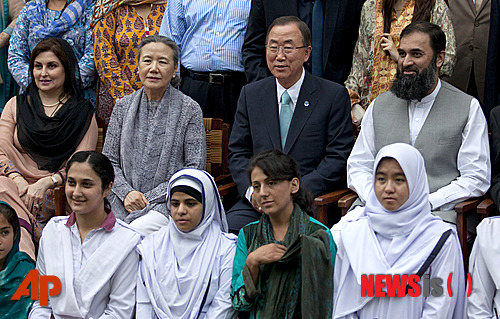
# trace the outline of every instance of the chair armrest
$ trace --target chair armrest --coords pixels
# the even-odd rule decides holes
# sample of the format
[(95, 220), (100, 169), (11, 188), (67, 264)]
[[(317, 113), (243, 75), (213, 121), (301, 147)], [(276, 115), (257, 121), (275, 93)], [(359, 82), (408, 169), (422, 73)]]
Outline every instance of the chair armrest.
[(482, 201), (481, 201), (477, 207), (477, 214), (478, 212), (481, 216), (482, 214), (482, 218), (488, 217), (494, 215), (492, 214), (496, 209), (494, 201), (490, 198), (487, 198)]
[(474, 198), (466, 200), (457, 204), (454, 209), (457, 213), (466, 213), (475, 209), (476, 209), (479, 204), (484, 198), (482, 197), (478, 198)]
[(341, 208), (341, 216), (347, 215), (346, 214), (347, 212), (354, 202), (358, 197), (358, 196), (355, 192), (351, 192), (339, 199), (338, 203), (338, 207)]
[(321, 206), (330, 204), (336, 202), (343, 196), (352, 191), (349, 189), (343, 189), (335, 191), (317, 197), (313, 200), (316, 206)]
[(54, 189), (54, 198), (55, 216), (65, 216), (66, 214), (66, 200), (64, 184), (55, 188)]
[(236, 190), (236, 184), (233, 182), (223, 185), (217, 187), (219, 193), (221, 197), (229, 195), (229, 194), (235, 190)]

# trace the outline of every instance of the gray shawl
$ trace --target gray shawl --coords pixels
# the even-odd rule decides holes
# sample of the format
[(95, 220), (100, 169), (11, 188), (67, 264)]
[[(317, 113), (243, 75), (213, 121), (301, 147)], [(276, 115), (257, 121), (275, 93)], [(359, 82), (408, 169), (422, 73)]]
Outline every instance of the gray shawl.
[[(155, 107), (149, 102), (143, 88), (117, 101), (112, 114), (106, 136), (103, 152), (112, 162), (115, 172), (115, 179), (112, 191), (108, 198), (115, 216), (129, 223), (135, 219), (144, 215), (151, 210), (156, 210), (168, 217), (169, 211), (165, 204), (169, 178), (178, 170), (182, 168), (193, 168), (204, 169), (206, 164), (206, 148), (205, 133), (201, 109), (196, 102), (170, 85), (165, 92), (160, 103)], [(124, 207), (123, 200), (131, 190), (136, 190), (144, 194), (150, 203), (144, 209), (128, 213)]]

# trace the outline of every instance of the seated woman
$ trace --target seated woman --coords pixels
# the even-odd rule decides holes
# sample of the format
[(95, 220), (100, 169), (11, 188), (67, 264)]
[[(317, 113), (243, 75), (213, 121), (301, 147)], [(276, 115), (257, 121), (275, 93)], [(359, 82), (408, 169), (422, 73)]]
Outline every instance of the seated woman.
[(228, 229), (224, 210), (214, 180), (207, 172), (194, 169), (183, 169), (174, 174), (169, 182), (167, 204), (170, 208), (172, 223), (147, 237), (137, 248), (142, 257), (137, 286), (137, 318), (175, 318), (179, 319), (202, 318), (236, 318), (236, 313), (231, 304), (230, 293), (231, 275), (236, 243), (236, 236), (227, 233)]
[(95, 80), (96, 76), (92, 35), (91, 22), (95, 0), (29, 0), (20, 13), (11, 37), (8, 52), (8, 69), (24, 93), (30, 83), (30, 54), (39, 43), (46, 38), (55, 37), (66, 40), (72, 48), (77, 59), (77, 67), (80, 73), (85, 97), (95, 105)]
[(41, 238), (37, 264), (40, 276), (47, 275), (56, 275), (61, 281), (62, 291), (56, 296), (49, 296), (49, 306), (41, 306), (39, 300), (34, 303), (29, 318), (58, 318), (62, 319), (83, 318), (132, 318), (135, 303), (136, 277), (140, 258), (136, 252), (136, 247), (142, 238), (140, 234), (121, 221), (116, 220), (105, 198), (110, 192), (113, 183), (114, 171), (110, 161), (103, 155), (94, 151), (77, 152), (69, 161), (66, 167), (67, 179), (65, 190), (67, 200), (73, 212), (69, 216), (55, 217), (48, 223)]
[(498, 235), (500, 232), (500, 221), (499, 217), (491, 217), (483, 220), (477, 227), (477, 235), (470, 257), (469, 271), (472, 276), (472, 288), (470, 297), (467, 300), (467, 305), (466, 310), (467, 314), (466, 318), (498, 318), (500, 311), (500, 273), (498, 268), (500, 255), (500, 246), (498, 242)]
[(34, 244), (31, 238), (33, 233), (37, 241), (46, 222), (54, 215), (53, 188), (64, 183), (65, 172), (61, 169), (75, 151), (95, 149), (97, 138), (97, 125), (91, 104), (83, 98), (76, 57), (70, 45), (64, 40), (57, 38), (49, 38), (40, 42), (32, 52), (30, 64), (31, 83), (23, 94), (13, 98), (7, 103), (0, 119), (0, 199), (9, 203), (15, 210), (20, 218), (21, 230), (20, 250), (26, 252), (34, 259)]
[(170, 83), (177, 69), (179, 50), (175, 42), (165, 36), (153, 35), (144, 39), (139, 46), (139, 77), (143, 85), (141, 89), (117, 101), (108, 128), (103, 151), (110, 159), (115, 169), (116, 179), (109, 199), (116, 217), (125, 221), (147, 234), (160, 228), (168, 223), (168, 213), (165, 201), (170, 177), (180, 168), (205, 168), (206, 150), (205, 133), (201, 109), (195, 101), (171, 86)]
[[(365, 207), (358, 207), (349, 213), (331, 230), (338, 249), (334, 273), (334, 318), (403, 318), (407, 319), (420, 318), (463, 318), (465, 290), (463, 260), (455, 227), (430, 214), (429, 190), (423, 157), (415, 148), (407, 144), (397, 143), (383, 147), (376, 156), (374, 167), (374, 188), (370, 194)], [(409, 296), (390, 298), (361, 296), (361, 276), (370, 274), (428, 275), (430, 279), (441, 278), (443, 291), (441, 296), (434, 296), (423, 291), (416, 297)], [(451, 286), (453, 297), (448, 297), (445, 284), (452, 273)], [(428, 257), (437, 250), (435, 260)], [(424, 287), (421, 279), (420, 286)]]
[(19, 251), (20, 231), (19, 220), (15, 211), (11, 206), (4, 202), (0, 202), (0, 311), (3, 319), (13, 319), (26, 318), (33, 302), (29, 296), (24, 296), (19, 300), (10, 300), (25, 278), (29, 271), (35, 268), (35, 262), (25, 253)]
[(258, 204), (262, 207), (263, 213), (261, 219), (242, 228), (239, 233), (234, 263), (231, 295), (233, 306), (236, 310), (250, 311), (250, 318), (302, 318), (302, 311), (308, 314), (307, 318), (331, 318), (332, 306), (329, 298), (332, 294), (332, 270), (336, 249), (330, 233), (326, 227), (309, 216), (313, 197), (300, 187), (300, 172), (297, 164), (290, 156), (276, 150), (261, 153), (251, 160), (248, 172)]

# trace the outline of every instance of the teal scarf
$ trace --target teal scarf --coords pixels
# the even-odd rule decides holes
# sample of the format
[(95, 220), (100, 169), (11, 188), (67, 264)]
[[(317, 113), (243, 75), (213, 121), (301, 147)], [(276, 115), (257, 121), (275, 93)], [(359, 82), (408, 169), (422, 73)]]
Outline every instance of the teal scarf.
[[(17, 237), (14, 242), (13, 246), (6, 259), (3, 268), (0, 272), (0, 314), (2, 315), (1, 319), (14, 319), (27, 318), (33, 302), (30, 298), (30, 296), (23, 296), (19, 301), (12, 301), (11, 298), (30, 270), (35, 269), (35, 262), (25, 253), (19, 251), (20, 233), (20, 228), (19, 223), (13, 226), (17, 229)], [(5, 204), (5, 202), (0, 202)]]

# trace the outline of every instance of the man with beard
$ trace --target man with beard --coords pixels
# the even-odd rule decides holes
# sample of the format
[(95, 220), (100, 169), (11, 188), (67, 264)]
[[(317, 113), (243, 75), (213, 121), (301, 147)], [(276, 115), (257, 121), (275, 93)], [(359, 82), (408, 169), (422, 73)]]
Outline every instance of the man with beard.
[(402, 31), (399, 53), (397, 76), (390, 91), (379, 95), (369, 106), (362, 124), (361, 131), (348, 161), (347, 171), (349, 188), (357, 192), (361, 201), (365, 202), (372, 188), (374, 157), (383, 146), (398, 142), (408, 143), (417, 148), (423, 156), (429, 181), (430, 193), (429, 199), (434, 213), (449, 222), (456, 223), (456, 216), (454, 206), (467, 198), (481, 196), (488, 190), (490, 182), (490, 168), (488, 134), (486, 121), (478, 101), (458, 89), (439, 79), (439, 70), (443, 63), (445, 53), (446, 37), (440, 27), (428, 22), (419, 21), (411, 24)]

